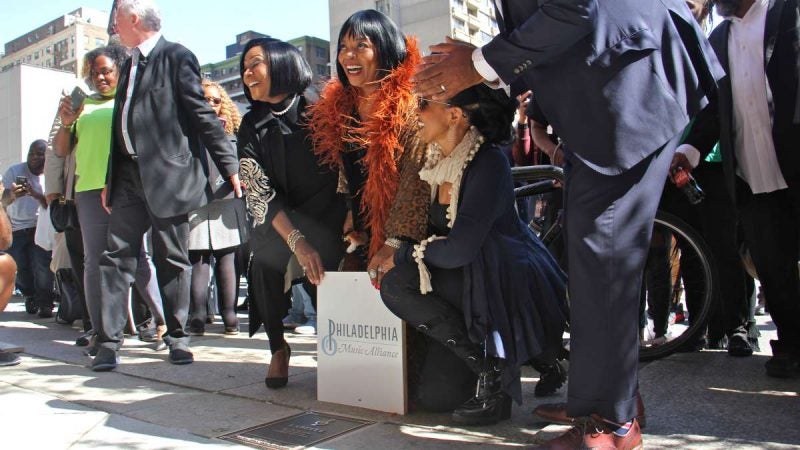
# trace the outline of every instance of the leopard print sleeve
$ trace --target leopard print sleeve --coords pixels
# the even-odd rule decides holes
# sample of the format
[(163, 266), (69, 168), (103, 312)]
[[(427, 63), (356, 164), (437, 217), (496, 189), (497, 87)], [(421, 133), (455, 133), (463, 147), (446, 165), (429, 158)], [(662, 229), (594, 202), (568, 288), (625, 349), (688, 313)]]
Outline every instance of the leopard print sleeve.
[(428, 212), (430, 204), (430, 185), (419, 178), (419, 172), (424, 164), (426, 146), (422, 143), (415, 126), (404, 135), (404, 151), (398, 162), (399, 172), (399, 186), (385, 228), (387, 238), (404, 238), (419, 242), (427, 237), (428, 221)]

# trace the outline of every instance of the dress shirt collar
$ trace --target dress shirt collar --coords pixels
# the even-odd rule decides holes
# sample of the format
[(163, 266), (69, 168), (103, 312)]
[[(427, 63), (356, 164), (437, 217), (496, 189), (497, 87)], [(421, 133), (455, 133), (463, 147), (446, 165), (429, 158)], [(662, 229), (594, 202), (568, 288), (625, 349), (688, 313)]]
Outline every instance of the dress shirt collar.
[(151, 53), (158, 42), (162, 35), (160, 32), (156, 32), (156, 33), (141, 43), (136, 47), (144, 58), (148, 57), (150, 53)]
[(734, 15), (728, 16), (723, 16), (723, 19), (729, 20), (733, 23), (744, 22), (748, 22), (754, 20), (754, 16), (758, 16), (759, 10), (767, 8), (769, 0), (755, 0), (754, 2), (742, 18), (740, 18)]

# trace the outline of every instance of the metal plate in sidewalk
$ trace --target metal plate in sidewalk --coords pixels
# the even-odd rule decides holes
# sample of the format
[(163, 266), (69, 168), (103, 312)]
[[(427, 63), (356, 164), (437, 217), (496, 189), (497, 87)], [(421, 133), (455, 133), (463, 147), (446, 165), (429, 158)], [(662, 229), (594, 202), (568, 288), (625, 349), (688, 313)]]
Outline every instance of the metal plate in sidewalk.
[(275, 450), (304, 448), (375, 423), (376, 422), (362, 420), (310, 411), (222, 436), (219, 438), (255, 448)]

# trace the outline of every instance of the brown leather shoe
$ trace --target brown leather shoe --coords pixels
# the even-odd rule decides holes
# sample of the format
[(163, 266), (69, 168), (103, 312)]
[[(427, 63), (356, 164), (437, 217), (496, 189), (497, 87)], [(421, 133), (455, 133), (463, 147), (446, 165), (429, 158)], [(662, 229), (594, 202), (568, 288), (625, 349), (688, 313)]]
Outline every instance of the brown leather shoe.
[[(533, 415), (538, 417), (547, 422), (557, 424), (572, 425), (574, 421), (573, 417), (568, 417), (566, 403), (547, 403), (537, 406), (533, 411)], [(637, 393), (637, 414), (636, 418), (640, 428), (643, 429), (646, 427), (646, 417), (644, 404), (641, 395)]]
[(613, 433), (607, 421), (596, 415), (574, 420), (575, 426), (562, 435), (545, 442), (534, 448), (540, 450), (569, 450), (580, 449), (603, 450), (643, 450), (641, 433), (638, 422), (634, 419), (631, 428), (625, 436), (619, 436)]

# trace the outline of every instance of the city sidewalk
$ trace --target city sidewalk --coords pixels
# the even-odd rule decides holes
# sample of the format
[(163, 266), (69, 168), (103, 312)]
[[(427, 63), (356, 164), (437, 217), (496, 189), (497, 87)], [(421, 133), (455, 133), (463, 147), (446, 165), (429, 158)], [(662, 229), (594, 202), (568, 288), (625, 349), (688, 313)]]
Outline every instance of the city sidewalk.
[[(289, 385), (281, 390), (268, 390), (263, 384), (268, 356), (265, 334), (249, 339), (244, 332), (236, 336), (224, 336), (221, 323), (207, 326), (205, 336), (192, 339), (195, 363), (184, 367), (168, 364), (166, 351), (156, 352), (151, 345), (129, 337), (121, 353), (121, 364), (115, 372), (95, 373), (86, 368), (91, 360), (74, 343), (78, 329), (26, 314), (19, 298), (13, 298), (6, 312), (0, 315), (0, 341), (25, 347), (20, 366), (0, 367), (0, 447), (10, 449), (26, 447), (54, 449), (114, 448), (137, 449), (244, 448), (218, 438), (223, 435), (311, 410), (376, 422), (317, 445), (326, 449), (451, 449), (455, 446), (525, 448), (562, 431), (566, 428), (537, 422), (529, 413), (536, 404), (561, 400), (561, 396), (538, 400), (532, 395), (537, 375), (533, 370), (523, 371), (524, 406), (514, 408), (512, 419), (491, 427), (467, 429), (452, 426), (447, 414), (417, 413), (401, 416), (316, 401), (316, 338), (286, 334), (293, 349)], [(769, 355), (761, 353), (748, 358), (733, 358), (721, 351), (688, 353), (641, 365), (640, 385), (647, 407), (648, 427), (645, 431), (645, 448), (716, 449), (773, 449), (800, 448), (800, 380), (779, 380), (766, 377), (763, 366)], [(762, 333), (761, 348), (767, 350), (775, 329), (767, 316), (759, 318)]]

